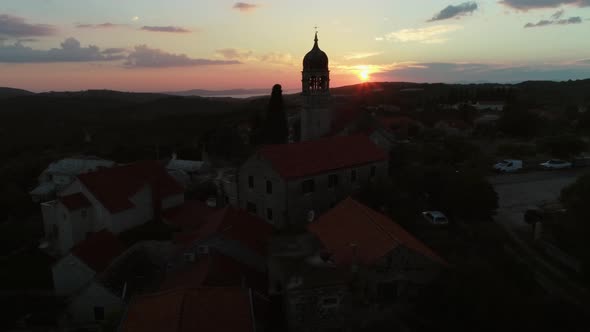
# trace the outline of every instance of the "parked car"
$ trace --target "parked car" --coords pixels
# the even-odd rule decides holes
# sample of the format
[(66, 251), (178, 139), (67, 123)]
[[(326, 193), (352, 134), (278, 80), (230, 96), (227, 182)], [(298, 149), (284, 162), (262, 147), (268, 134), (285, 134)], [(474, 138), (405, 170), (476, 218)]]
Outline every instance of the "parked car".
[(493, 166), (494, 170), (501, 172), (515, 172), (522, 169), (523, 168), (523, 164), (522, 160), (518, 160), (508, 159), (507, 160), (503, 160), (499, 162)]
[(448, 224), (448, 220), (447, 218), (442, 212), (438, 211), (423, 211), (422, 214), (425, 220), (434, 225), (446, 225)]
[(556, 159), (552, 159), (540, 164), (540, 166), (546, 169), (558, 169), (571, 168), (573, 163), (562, 160)]

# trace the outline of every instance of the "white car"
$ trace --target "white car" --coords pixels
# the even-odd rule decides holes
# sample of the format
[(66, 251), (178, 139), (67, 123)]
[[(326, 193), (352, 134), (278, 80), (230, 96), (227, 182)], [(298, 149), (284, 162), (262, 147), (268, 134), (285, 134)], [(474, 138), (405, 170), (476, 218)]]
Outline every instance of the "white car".
[(571, 168), (573, 163), (562, 160), (556, 159), (552, 159), (540, 164), (543, 168), (550, 169), (558, 169)]
[(438, 211), (425, 211), (423, 212), (422, 213), (423, 217), (431, 224), (436, 225), (446, 225), (448, 224), (448, 220), (447, 218), (442, 212)]
[(522, 160), (515, 160), (510, 159), (506, 160), (503, 160), (494, 165), (493, 167), (496, 171), (503, 172), (514, 172), (522, 169), (523, 168), (523, 164)]

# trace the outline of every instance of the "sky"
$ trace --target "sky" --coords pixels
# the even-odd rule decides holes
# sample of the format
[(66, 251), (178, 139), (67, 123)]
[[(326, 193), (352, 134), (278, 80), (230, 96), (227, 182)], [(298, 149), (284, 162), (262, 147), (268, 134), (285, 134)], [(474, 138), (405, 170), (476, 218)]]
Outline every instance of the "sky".
[(303, 56), (312, 48), (316, 26), (320, 47), (330, 58), (331, 86), (335, 87), (367, 81), (454, 82), (518, 82), (528, 80), (562, 80), (590, 78), (590, 0), (489, 0), (473, 1), (451, 0), (374, 0), (354, 1), (332, 0), (250, 0), (246, 2), (218, 0), (0, 0), (0, 85), (34, 91), (50, 91), (100, 89), (155, 92), (197, 89), (270, 88), (277, 82), (285, 89), (298, 89), (300, 85)]

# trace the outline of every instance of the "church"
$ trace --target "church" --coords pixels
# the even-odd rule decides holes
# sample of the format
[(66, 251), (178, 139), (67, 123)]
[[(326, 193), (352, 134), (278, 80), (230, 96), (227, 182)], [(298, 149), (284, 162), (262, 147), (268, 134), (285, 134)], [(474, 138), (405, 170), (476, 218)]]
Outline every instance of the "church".
[(313, 48), (305, 56), (303, 60), (302, 83), (302, 87), (303, 107), (301, 113), (301, 141), (307, 141), (317, 139), (324, 136), (330, 132), (332, 124), (332, 115), (330, 107), (330, 77), (328, 56), (319, 48), (318, 41), (317, 31), (316, 31)]

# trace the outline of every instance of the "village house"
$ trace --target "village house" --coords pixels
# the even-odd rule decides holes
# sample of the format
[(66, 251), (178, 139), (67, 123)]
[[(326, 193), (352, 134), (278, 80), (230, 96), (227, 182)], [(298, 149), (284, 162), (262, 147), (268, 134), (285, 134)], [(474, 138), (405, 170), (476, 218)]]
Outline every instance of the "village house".
[(338, 136), (291, 144), (263, 146), (239, 168), (238, 179), (239, 206), (256, 215), (278, 228), (295, 227), (302, 227), (316, 216), (326, 211), (355, 191), (372, 182), (378, 181), (387, 176), (388, 166), (387, 153), (379, 148), (365, 135), (355, 135), (351, 136)]
[(347, 198), (306, 227), (314, 239), (307, 238), (301, 248), (308, 248), (293, 255), (286, 254), (287, 250), (270, 256), (269, 279), (272, 294), (282, 293), (287, 323), (290, 331), (314, 331), (317, 326), (348, 331), (354, 326), (368, 325), (374, 315), (390, 315), (412, 306), (413, 301), (421, 289), (437, 277), (442, 268), (447, 266), (446, 261), (388, 217), (361, 204), (351, 198)]
[[(186, 263), (193, 263), (203, 257), (214, 255), (223, 255), (231, 258), (245, 265), (258, 272), (266, 274), (267, 270), (267, 248), (272, 231), (272, 227), (263, 220), (242, 210), (229, 206), (211, 213), (201, 227), (191, 232), (180, 233), (176, 238), (176, 242), (182, 249), (182, 260)], [(184, 266), (177, 261), (171, 264), (178, 266)]]
[(56, 294), (64, 299), (65, 307), (60, 322), (61, 326), (71, 328), (96, 326), (110, 320), (118, 320), (124, 309), (128, 298), (134, 295), (156, 290), (162, 279), (164, 274), (166, 263), (174, 253), (172, 243), (150, 241), (138, 242), (127, 250), (114, 234), (106, 230), (102, 230), (91, 235), (72, 249), (70, 254), (57, 261), (52, 267), (52, 272)]
[(190, 188), (208, 179), (208, 174), (211, 170), (209, 163), (202, 161), (177, 159), (177, 153), (173, 153), (170, 159), (165, 166), (168, 173), (186, 188)]
[(478, 101), (477, 103), (473, 104), (473, 106), (476, 110), (481, 111), (503, 111), (505, 106), (505, 102), (501, 101)]
[(72, 156), (74, 157), (65, 158), (50, 164), (41, 174), (38, 178), (39, 185), (29, 193), (34, 202), (44, 202), (55, 198), (56, 193), (72, 183), (77, 175), (90, 172), (95, 171), (101, 168), (107, 168), (115, 166), (115, 161), (106, 160), (93, 156)]
[(58, 254), (64, 255), (75, 245), (86, 238), (87, 234), (105, 229), (117, 234), (160, 217), (162, 211), (183, 204), (184, 200), (184, 189), (167, 173), (162, 165), (155, 161), (145, 161), (131, 164), (102, 169), (92, 172), (78, 175), (72, 183), (59, 192), (56, 200), (42, 203), (41, 207), (43, 216), (45, 235), (45, 247)]

